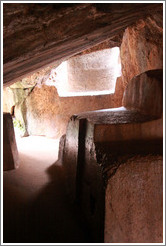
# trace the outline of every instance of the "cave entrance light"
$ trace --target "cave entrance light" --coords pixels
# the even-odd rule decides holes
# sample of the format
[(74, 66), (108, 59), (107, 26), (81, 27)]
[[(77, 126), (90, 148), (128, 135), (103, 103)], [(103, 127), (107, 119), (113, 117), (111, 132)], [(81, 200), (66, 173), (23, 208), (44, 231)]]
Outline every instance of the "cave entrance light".
[(55, 69), (52, 72), (55, 82), (54, 84), (57, 88), (58, 93), (60, 97), (86, 96), (102, 95), (107, 94), (111, 94), (115, 92), (115, 88), (116, 82), (117, 77), (121, 76), (121, 66), (119, 54), (119, 47), (113, 47), (115, 48), (101, 50), (82, 55), (78, 55), (71, 58), (63, 62)]

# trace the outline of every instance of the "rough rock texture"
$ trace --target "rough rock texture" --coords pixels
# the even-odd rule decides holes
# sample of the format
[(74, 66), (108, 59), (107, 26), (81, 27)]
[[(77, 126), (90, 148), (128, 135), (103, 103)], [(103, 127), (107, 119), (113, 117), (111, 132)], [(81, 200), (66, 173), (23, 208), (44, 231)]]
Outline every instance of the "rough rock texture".
[(8, 112), (12, 114), (12, 108), (15, 104), (14, 100), (14, 96), (13, 91), (9, 88), (11, 87), (7, 87), (3, 89), (3, 112)]
[(162, 119), (152, 121), (153, 117), (142, 114), (136, 111), (128, 110), (122, 107), (122, 108), (99, 110), (91, 112), (87, 112), (75, 115), (71, 118), (67, 128), (63, 160), (66, 173), (67, 186), (71, 201), (76, 200), (82, 211), (84, 222), (90, 233), (93, 242), (104, 242), (104, 231), (105, 197), (105, 189), (107, 185), (107, 180), (116, 170), (121, 164), (126, 162), (130, 158), (136, 155), (162, 154)]
[(11, 112), (9, 113), (14, 114), (14, 107), (17, 105), (21, 104), (29, 94), (32, 91), (33, 87), (27, 88), (15, 88), (5, 87), (7, 88), (3, 89), (3, 112)]
[(71, 97), (65, 97), (63, 98), (58, 96), (56, 88), (52, 86), (43, 85), (41, 88), (36, 87), (30, 95), (25, 102), (26, 108), (27, 130), (30, 135), (44, 135), (52, 137), (57, 137), (62, 135), (66, 133), (66, 129), (67, 123), (69, 119), (73, 114), (86, 111), (114, 107), (117, 105), (121, 105), (121, 100), (114, 101), (114, 94), (109, 95), (93, 96)]
[(133, 78), (128, 84), (124, 93), (123, 99), (123, 103), (122, 101), (123, 106), (129, 109), (135, 109), (140, 111), (146, 114), (153, 115), (157, 117), (161, 117), (163, 110), (163, 71), (162, 69), (160, 70), (151, 70), (141, 74)]
[[(125, 145), (127, 141), (131, 140), (136, 142), (133, 146), (136, 145), (138, 140), (148, 141), (156, 139), (161, 140), (163, 135), (163, 119), (153, 120), (149, 118), (144, 118), (144, 115), (142, 115), (133, 111), (124, 112), (119, 112), (119, 115), (114, 116), (110, 109), (110, 114), (108, 118), (107, 119), (107, 124), (112, 123), (112, 125), (106, 125), (105, 122), (100, 121), (100, 124), (96, 124), (94, 131), (94, 139), (95, 143), (102, 143), (111, 141), (113, 143), (123, 142)], [(119, 152), (124, 151), (128, 148), (127, 144), (122, 150), (119, 150)], [(116, 118), (116, 122), (114, 121), (114, 117)], [(117, 117), (119, 116), (119, 122), (117, 118)], [(139, 147), (138, 145), (137, 148)]]
[(19, 159), (17, 147), (16, 143), (15, 136), (12, 119), (11, 115), (8, 113), (3, 113), (3, 169), (4, 171), (11, 170), (19, 167)]
[(117, 77), (116, 82), (115, 88), (114, 99), (114, 107), (120, 107), (122, 104), (123, 95), (124, 91), (124, 87), (122, 77)]
[(61, 121), (65, 121), (65, 117), (67, 116), (62, 114), (61, 107), (57, 91), (55, 87), (51, 86), (47, 86), (43, 85), (41, 88), (37, 87), (35, 87), (33, 91), (24, 103), (25, 112), (24, 114), (26, 118), (27, 132), (28, 130), (29, 135), (45, 135), (51, 137), (56, 137), (61, 135), (58, 128), (57, 127), (55, 127), (59, 125)]
[(66, 84), (65, 88), (69, 92), (82, 92), (99, 91), (108, 90), (114, 92), (117, 77), (121, 76), (120, 62), (118, 62), (119, 54), (119, 48), (115, 47), (116, 48), (102, 50), (79, 56), (74, 57), (68, 60), (67, 62), (68, 80)]
[(22, 137), (28, 136), (29, 135), (27, 129), (27, 119), (26, 115), (27, 111), (26, 110), (25, 101), (21, 102), (20, 104), (16, 104), (14, 110), (14, 114), (15, 118), (14, 118), (16, 122), (18, 122), (19, 125), (20, 123), (21, 131), (22, 132), (18, 131), (16, 130), (18, 130), (15, 126), (15, 132), (17, 131), (18, 134)]
[[(68, 83), (64, 85), (64, 71), (58, 75), (57, 68), (50, 66), (19, 81), (11, 86), (4, 89), (3, 104), (3, 111), (13, 113), (16, 118), (25, 130), (25, 134), (34, 135), (44, 135), (50, 137), (59, 137), (66, 133), (67, 122), (72, 114), (78, 113), (91, 110), (95, 110), (107, 108), (118, 107), (122, 105), (123, 87), (121, 77), (118, 77), (114, 94), (90, 96), (60, 97), (58, 96), (56, 88), (57, 88), (59, 94), (61, 89), (63, 95), (66, 90), (66, 87), (71, 86), (72, 88), (72, 81), (67, 81)], [(77, 88), (79, 84), (83, 83), (81, 90), (89, 86), (91, 89), (96, 90), (96, 86), (102, 85), (99, 89), (103, 89), (103, 81), (106, 83), (104, 85), (107, 86), (107, 80), (112, 79), (113, 74), (110, 74), (109, 69), (107, 69), (108, 64), (103, 65), (98, 63), (100, 55), (99, 54), (94, 57), (90, 58), (92, 68), (86, 67), (88, 63), (88, 59), (85, 58), (83, 71), (85, 70), (86, 74), (82, 75), (81, 67), (79, 67), (79, 76), (75, 73), (77, 76)], [(98, 69), (106, 66), (105, 70), (101, 69), (96, 75), (97, 70), (91, 71), (95, 69), (94, 64)], [(105, 46), (105, 44), (98, 46), (98, 50)], [(84, 84), (87, 79), (90, 83)], [(109, 56), (113, 53), (110, 51)], [(101, 49), (97, 52), (102, 52)], [(87, 55), (90, 55), (89, 50)], [(92, 71), (94, 76), (91, 76)], [(89, 77), (93, 80), (88, 80)], [(118, 53), (117, 48), (115, 48)], [(76, 57), (81, 57), (80, 55)], [(116, 58), (118, 59), (118, 54)]]
[(3, 13), (4, 17), (3, 21), (3, 25), (4, 63), (4, 83), (12, 83), (22, 77), (52, 63), (54, 63), (60, 60), (65, 60), (70, 57), (104, 41), (113, 39), (113, 45), (115, 45), (115, 37), (125, 30), (126, 27), (129, 26), (139, 19), (162, 10), (162, 4), (152, 3), (101, 3), (86, 3), (66, 4), (44, 3), (46, 4), (36, 3), (3, 3)]
[(70, 121), (67, 128), (63, 162), (65, 168), (66, 176), (66, 181), (67, 189), (70, 199), (70, 201), (75, 202), (79, 205), (83, 219), (82, 223), (85, 224), (86, 227), (92, 242), (103, 242), (104, 234), (103, 228), (104, 216), (104, 184), (102, 176), (102, 171), (101, 167), (97, 164), (95, 156), (95, 147), (93, 143), (93, 134), (94, 124), (87, 123), (86, 119), (82, 119), (78, 120), (76, 116), (73, 116)]
[[(113, 47), (120, 47), (122, 41), (123, 33), (123, 32), (121, 33), (113, 38), (114, 39), (108, 40), (107, 40), (99, 44), (94, 46), (91, 48), (87, 49), (84, 51), (80, 53), (75, 55), (75, 56), (79, 55), (83, 55), (88, 54), (92, 52), (95, 52), (100, 50), (109, 49)], [(113, 42), (115, 42), (114, 44), (113, 46)]]
[[(123, 87), (122, 82), (120, 76), (117, 81), (116, 89), (114, 94), (94, 96), (70, 97), (59, 97), (55, 86), (50, 86), (44, 85), (40, 86), (36, 86), (26, 99), (26, 100), (15, 106), (15, 115), (16, 119), (20, 121), (27, 131), (28, 135), (44, 135), (50, 137), (59, 137), (66, 133), (66, 127), (71, 115), (82, 112), (107, 108), (117, 107), (122, 105)], [(9, 92), (7, 95), (4, 93), (6, 100), (3, 102), (8, 105), (8, 101), (10, 96)], [(7, 107), (9, 111), (12, 109)]]
[(135, 156), (119, 167), (114, 175), (109, 179), (106, 190), (105, 205), (105, 243), (163, 243), (163, 213), (162, 215), (163, 207), (163, 190), (162, 188), (163, 174), (162, 156), (147, 155), (149, 156)]
[(79, 140), (79, 128), (81, 128), (80, 124), (79, 126), (79, 121), (72, 117), (69, 122), (67, 126), (65, 143), (63, 153), (63, 164), (66, 170), (67, 188), (68, 194), (70, 195), (70, 199), (73, 201), (75, 201), (76, 195), (76, 185), (77, 165), (78, 156)]
[(145, 20), (139, 20), (136, 24), (132, 26), (127, 28), (123, 36), (121, 47), (121, 54), (122, 72), (124, 84), (125, 86), (135, 76), (140, 74), (148, 70), (157, 69), (162, 69), (163, 67), (163, 25), (162, 21), (163, 17), (161, 12), (151, 17), (149, 17)]
[(31, 91), (37, 84), (40, 85), (49, 78), (50, 75), (52, 70), (55, 67), (49, 66), (29, 76), (17, 81), (17, 82), (9, 86), (10, 87), (4, 86), (3, 91), (3, 112), (11, 112), (11, 108), (17, 104), (17, 105), (23, 102), (26, 97), (28, 96)]
[(59, 141), (59, 147), (58, 158), (58, 162), (61, 164), (63, 164), (63, 159), (64, 153), (63, 152), (65, 147), (66, 135), (65, 133), (64, 135), (62, 135)]

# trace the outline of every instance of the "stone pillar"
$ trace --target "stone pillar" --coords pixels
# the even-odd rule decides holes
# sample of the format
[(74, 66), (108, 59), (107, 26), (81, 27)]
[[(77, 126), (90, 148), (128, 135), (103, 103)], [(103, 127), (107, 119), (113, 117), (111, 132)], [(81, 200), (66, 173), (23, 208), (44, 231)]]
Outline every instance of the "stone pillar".
[(9, 114), (11, 113), (3, 113), (3, 169), (4, 171), (11, 170), (19, 167), (19, 159), (17, 147), (15, 137), (14, 129), (11, 115)]

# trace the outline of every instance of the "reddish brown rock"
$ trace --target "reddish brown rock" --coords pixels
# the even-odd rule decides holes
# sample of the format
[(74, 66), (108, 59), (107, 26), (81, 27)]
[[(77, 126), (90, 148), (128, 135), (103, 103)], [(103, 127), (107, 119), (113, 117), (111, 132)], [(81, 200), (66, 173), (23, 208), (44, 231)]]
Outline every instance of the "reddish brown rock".
[(160, 70), (154, 70), (148, 71), (137, 76), (132, 79), (128, 84), (124, 93), (123, 100), (122, 105), (123, 103), (123, 106), (129, 109), (133, 109), (141, 111), (143, 113), (151, 115), (158, 117), (162, 117), (163, 107), (163, 71), (162, 69)]
[(4, 171), (11, 170), (19, 167), (19, 159), (17, 147), (16, 143), (15, 136), (12, 119), (11, 115), (8, 113), (4, 113), (3, 116), (3, 169)]
[[(28, 74), (61, 60), (65, 60), (70, 57), (106, 40), (112, 40), (115, 46), (117, 42), (113, 39), (120, 34), (129, 26), (139, 19), (162, 10), (162, 4), (152, 3), (103, 3), (89, 3), (63, 4), (58, 4), (18, 3), (4, 3), (3, 8), (3, 25), (4, 63), (4, 83), (12, 83), (22, 77), (24, 77)], [(119, 42), (119, 38), (117, 38), (118, 44)]]
[(104, 242), (104, 220), (106, 219), (104, 215), (105, 207), (105, 188), (107, 185), (107, 179), (115, 172), (117, 168), (132, 156), (139, 155), (162, 154), (162, 119), (157, 120), (153, 120), (153, 117), (142, 114), (136, 111), (128, 110), (122, 107), (123, 108), (110, 109), (87, 112), (72, 116), (67, 128), (66, 138), (63, 161), (66, 172), (68, 192), (72, 201), (76, 199), (81, 209), (84, 220), (92, 238), (92, 242)]
[(63, 164), (65, 168), (66, 174), (66, 178), (67, 190), (69, 195), (72, 202), (75, 201), (76, 195), (76, 185), (77, 165), (78, 156), (79, 138), (79, 121), (74, 117), (72, 117), (69, 122), (68, 126), (67, 127), (65, 143), (63, 153)]
[(122, 77), (117, 77), (115, 89), (114, 98), (113, 97), (114, 105), (115, 109), (116, 107), (120, 107), (122, 106), (122, 102), (124, 90), (124, 87)]
[[(150, 122), (147, 117), (143, 119), (144, 116), (140, 114), (131, 111), (126, 112), (127, 117), (126, 118), (123, 111), (121, 115), (119, 114), (120, 121), (119, 122), (116, 118), (114, 123), (112, 118), (112, 124), (111, 126), (111, 119), (109, 125), (105, 125), (104, 122), (99, 123), (101, 124), (96, 124), (94, 131), (94, 141), (99, 144), (106, 143), (111, 141), (112, 145), (112, 149), (114, 144), (116, 145), (117, 144), (121, 142), (124, 146), (118, 150), (119, 155), (122, 152), (129, 151), (127, 150), (128, 148), (127, 144), (128, 140), (133, 142), (133, 146), (130, 146), (131, 149), (135, 149), (133, 148), (140, 149), (138, 148), (142, 146), (136, 146), (139, 141), (151, 141), (158, 140), (162, 141), (163, 131), (163, 119), (154, 120), (150, 120)], [(128, 117), (134, 117), (134, 119), (128, 119)], [(109, 119), (106, 120), (107, 124), (109, 123)], [(111, 113), (111, 115), (113, 119), (115, 117)], [(149, 144), (149, 150), (151, 146)], [(156, 150), (158, 146), (156, 146)], [(147, 119), (147, 123), (146, 120)]]
[(62, 135), (59, 141), (59, 147), (58, 158), (58, 162), (61, 164), (63, 164), (63, 159), (65, 146), (66, 136), (65, 134), (63, 135)]
[(114, 39), (108, 40), (107, 40), (99, 44), (94, 46), (91, 48), (87, 49), (84, 51), (76, 55), (76, 56), (78, 55), (82, 55), (89, 54), (89, 53), (105, 49), (110, 49), (108, 48), (117, 47), (115, 46), (119, 47), (121, 45), (123, 34), (123, 32), (121, 33), (113, 38)]
[(77, 56), (71, 58), (66, 62), (67, 70), (67, 77), (65, 82), (63, 74), (59, 74), (59, 84), (63, 84), (62, 91), (65, 90), (68, 92), (73, 92), (90, 93), (93, 95), (94, 92), (101, 92), (105, 91), (105, 93), (114, 93), (117, 76), (121, 76), (120, 62), (119, 55), (119, 47), (115, 47), (111, 49), (106, 49), (100, 50), (86, 54)]
[(115, 174), (109, 179), (106, 190), (105, 219), (105, 243), (162, 243), (163, 239), (162, 235), (163, 231), (163, 194), (162, 183), (163, 179), (162, 174), (163, 167), (162, 162), (162, 156), (157, 156), (150, 155), (146, 156), (135, 156), (119, 167)]
[[(65, 97), (59, 97), (57, 90), (55, 86), (49, 86), (43, 85), (40, 87), (35, 87), (31, 93), (22, 104), (17, 105), (15, 108), (15, 115), (18, 120), (24, 125), (29, 135), (44, 135), (50, 137), (59, 137), (66, 133), (66, 127), (71, 115), (82, 112), (86, 111), (117, 107), (122, 105), (122, 85), (123, 84), (119, 83), (116, 88), (115, 94), (102, 95), (94, 96), (87, 96)], [(5, 95), (6, 103), (8, 103), (8, 99)], [(10, 94), (7, 95), (10, 96)]]
[(157, 69), (163, 69), (163, 37), (162, 18), (162, 13), (158, 13), (152, 17), (149, 17), (145, 20), (140, 20), (134, 25), (126, 29), (122, 40), (121, 49), (121, 54), (122, 70), (124, 85), (127, 85), (131, 79), (135, 76), (140, 74), (148, 70)]

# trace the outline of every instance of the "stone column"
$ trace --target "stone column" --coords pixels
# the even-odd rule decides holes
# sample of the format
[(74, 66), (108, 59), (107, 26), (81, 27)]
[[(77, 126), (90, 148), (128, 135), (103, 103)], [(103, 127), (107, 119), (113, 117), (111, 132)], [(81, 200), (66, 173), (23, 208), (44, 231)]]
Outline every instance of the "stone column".
[(11, 114), (9, 113), (3, 113), (3, 169), (4, 171), (11, 170), (19, 167), (19, 158), (18, 153), (15, 136), (13, 124)]

